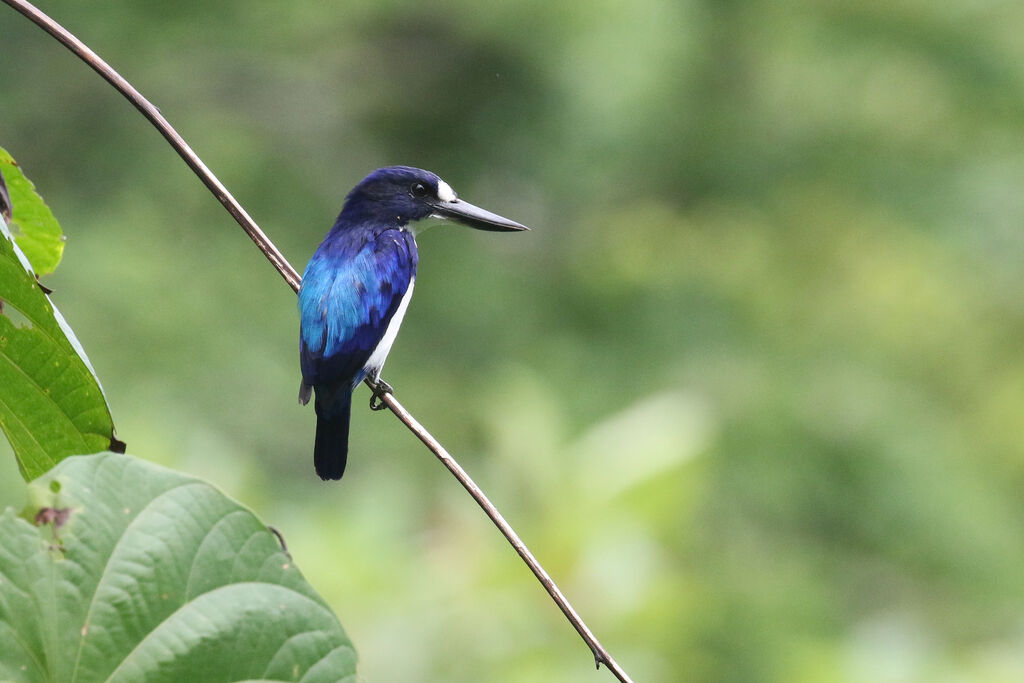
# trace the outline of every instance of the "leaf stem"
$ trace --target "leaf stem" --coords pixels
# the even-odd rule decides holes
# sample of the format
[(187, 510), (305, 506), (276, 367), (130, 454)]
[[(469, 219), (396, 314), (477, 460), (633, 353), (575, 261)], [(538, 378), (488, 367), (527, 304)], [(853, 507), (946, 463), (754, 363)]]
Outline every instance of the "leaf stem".
[[(239, 224), (293, 290), (298, 291), (301, 279), (298, 273), (266, 235), (153, 104), (144, 97), (125, 79), (86, 45), (43, 12), (24, 0), (2, 0), (47, 32), (97, 72), (125, 97), (147, 118)], [(400, 404), (393, 394), (385, 394), (381, 399), (399, 420), (407, 426), (458, 480), (484, 511), (530, 569), (591, 650), (598, 668), (604, 663), (621, 683), (633, 683), (628, 675), (600, 643), (512, 527), (469, 475), (438, 441)]]

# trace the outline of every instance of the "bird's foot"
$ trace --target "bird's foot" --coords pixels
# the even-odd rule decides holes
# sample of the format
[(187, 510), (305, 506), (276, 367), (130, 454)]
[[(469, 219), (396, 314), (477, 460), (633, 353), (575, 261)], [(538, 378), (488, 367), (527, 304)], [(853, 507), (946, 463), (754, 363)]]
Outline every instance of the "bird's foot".
[(380, 411), (387, 407), (383, 400), (384, 395), (394, 393), (393, 388), (385, 381), (378, 377), (375, 381), (372, 389), (373, 393), (370, 400), (370, 409), (374, 411)]

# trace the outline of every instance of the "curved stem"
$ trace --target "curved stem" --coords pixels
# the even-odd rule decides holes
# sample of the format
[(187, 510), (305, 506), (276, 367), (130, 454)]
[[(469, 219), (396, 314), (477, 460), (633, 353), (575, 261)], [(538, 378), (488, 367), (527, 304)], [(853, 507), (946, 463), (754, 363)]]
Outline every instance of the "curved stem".
[[(266, 235), (158, 110), (126, 80), (82, 42), (48, 16), (24, 0), (2, 0), (7, 4), (39, 26), (89, 65), (134, 105), (159, 131), (186, 163), (235, 219), (293, 290), (298, 291), (301, 277)], [(631, 679), (599, 642), (522, 540), (469, 475), (447, 451), (390, 393), (381, 398), (391, 411), (425, 444), (471, 495), (528, 566), (591, 650), (598, 668), (603, 664), (623, 683), (631, 683)]]
[(387, 406), (427, 447), (456, 478), (475, 500), (527, 565), (572, 625), (591, 649), (598, 667), (603, 663), (622, 682), (631, 682), (630, 678), (597, 639), (520, 537), (464, 469), (448, 452), (397, 400), (392, 393), (382, 395), (381, 399)]
[(92, 68), (116, 89), (151, 122), (186, 163), (234, 218), (290, 286), (297, 292), (301, 278), (277, 248), (192, 149), (163, 116), (157, 107), (140, 94), (133, 86), (85, 44), (44, 13), (29, 3), (22, 0), (2, 0), (7, 4), (47, 32)]

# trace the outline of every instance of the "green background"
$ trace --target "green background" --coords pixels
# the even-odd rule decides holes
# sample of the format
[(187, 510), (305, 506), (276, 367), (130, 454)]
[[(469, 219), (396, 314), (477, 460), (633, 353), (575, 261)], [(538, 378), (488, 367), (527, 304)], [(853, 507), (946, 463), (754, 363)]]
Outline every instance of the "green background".
[[(373, 168), (398, 162), (436, 170), (464, 198), (534, 227), (527, 235), (496, 235), (443, 226), (423, 234), (416, 296), (384, 373), (404, 403), (449, 447), (497, 502), (610, 651), (637, 681), (1017, 681), (1024, 678), (1024, 311), (1024, 4), (1011, 2), (491, 2), (110, 2), (41, 4), (155, 102), (300, 270), (333, 219), (347, 190)], [(295, 296), (151, 127), (94, 74), (20, 16), (0, 6), (0, 138), (51, 205), (69, 237), (63, 264), (45, 283), (90, 355), (107, 393), (119, 434), (133, 452), (213, 482), (281, 530), (307, 578), (335, 609), (359, 651), (361, 674), (369, 681), (600, 681), (588, 651), (466, 494), (391, 415), (355, 410), (349, 469), (340, 484), (322, 484), (312, 472), (313, 413), (299, 407)], [(1, 499), (18, 505), (23, 492), (12, 456), (0, 457)]]

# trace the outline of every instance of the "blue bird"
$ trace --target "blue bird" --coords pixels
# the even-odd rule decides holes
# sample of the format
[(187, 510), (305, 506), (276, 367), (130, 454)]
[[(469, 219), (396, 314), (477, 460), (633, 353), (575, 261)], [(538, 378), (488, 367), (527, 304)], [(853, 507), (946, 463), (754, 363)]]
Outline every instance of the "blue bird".
[(492, 231), (528, 231), (527, 227), (460, 200), (450, 186), (430, 171), (397, 165), (372, 172), (348, 194), (338, 218), (308, 263), (299, 289), (301, 383), (298, 400), (305, 406), (315, 390), (316, 434), (314, 450), (315, 471), (323, 479), (340, 479), (346, 466), (352, 394), (355, 387), (367, 377), (374, 387), (374, 400), (392, 389), (379, 376), (413, 294), (418, 257), (417, 246), (410, 224), (428, 218), (449, 219), (473, 228)]

